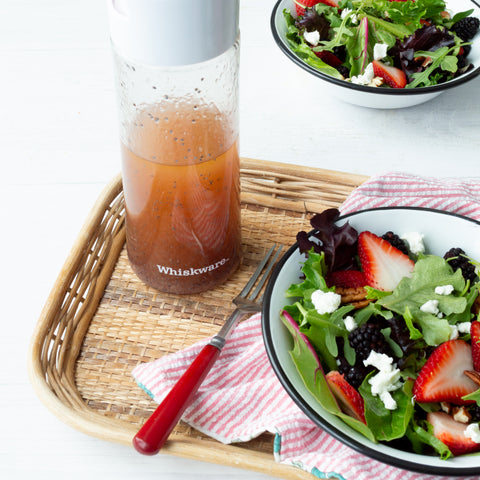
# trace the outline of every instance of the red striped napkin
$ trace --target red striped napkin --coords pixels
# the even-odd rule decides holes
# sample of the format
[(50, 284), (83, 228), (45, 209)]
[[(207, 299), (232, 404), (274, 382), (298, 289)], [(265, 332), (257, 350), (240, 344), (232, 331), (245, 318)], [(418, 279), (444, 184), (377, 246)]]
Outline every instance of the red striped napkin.
[[(274, 455), (276, 461), (295, 466), (311, 473), (318, 478), (329, 478), (336, 477), (342, 480), (370, 480), (377, 477), (387, 480), (433, 480), (441, 477), (408, 472), (373, 460), (345, 446), (323, 431), (305, 416), (289, 397), (277, 379), (271, 367), (263, 344), (259, 313), (240, 324), (230, 337), (216, 363), (182, 418), (186, 422), (198, 430), (224, 443), (245, 442), (264, 432), (275, 434)], [(383, 206), (418, 206), (445, 210), (480, 220), (480, 179), (436, 179), (396, 173), (374, 177), (354, 191), (341, 208), (342, 213)], [(209, 339), (206, 339), (184, 350), (137, 367), (133, 373), (138, 384), (158, 402), (162, 400)]]
[(425, 177), (416, 176), (405, 173), (389, 173), (374, 177), (359, 187), (349, 196), (340, 209), (344, 214), (369, 208), (400, 206), (408, 206), (428, 208), (445, 211), (480, 220), (480, 177), (466, 179)]

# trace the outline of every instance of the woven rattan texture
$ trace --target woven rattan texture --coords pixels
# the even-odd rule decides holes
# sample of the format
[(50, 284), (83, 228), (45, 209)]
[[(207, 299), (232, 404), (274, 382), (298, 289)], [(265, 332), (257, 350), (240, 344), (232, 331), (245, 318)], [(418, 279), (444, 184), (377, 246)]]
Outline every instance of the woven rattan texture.
[[(241, 289), (270, 245), (275, 242), (290, 246), (299, 230), (310, 229), (309, 220), (312, 214), (340, 204), (353, 189), (364, 181), (365, 177), (273, 163), (242, 159), (242, 234), (243, 260), (241, 266), (227, 282), (216, 289), (198, 295), (180, 296), (161, 293), (145, 286), (133, 273), (129, 265), (124, 244), (124, 207), (120, 177), (115, 180), (97, 204), (60, 276), (43, 312), (33, 343), (33, 375), (42, 375), (41, 383), (71, 410), (100, 414), (108, 423), (109, 418), (117, 425), (140, 426), (154, 409), (156, 405), (135, 383), (131, 375), (132, 369), (141, 362), (147, 362), (183, 348), (217, 332), (232, 309), (231, 301)], [(271, 454), (273, 437), (266, 433), (257, 439), (240, 446), (248, 449)], [(180, 422), (174, 432), (182, 438), (203, 439), (203, 435)], [(85, 432), (91, 433), (85, 424)]]
[[(272, 242), (291, 244), (298, 230), (308, 226), (305, 214), (244, 205), (242, 212), (243, 234), (243, 263), (227, 283), (207, 293), (182, 297), (160, 293), (147, 287), (135, 277), (130, 268), (125, 249), (123, 250), (84, 340), (77, 363), (75, 380), (81, 395), (89, 406), (107, 416), (111, 416), (140, 425), (156, 406), (145, 393), (137, 387), (131, 376), (131, 370), (140, 363), (152, 360), (181, 349), (217, 332), (232, 310), (231, 301), (241, 289)], [(180, 425), (177, 429), (185, 430), (185, 426)]]

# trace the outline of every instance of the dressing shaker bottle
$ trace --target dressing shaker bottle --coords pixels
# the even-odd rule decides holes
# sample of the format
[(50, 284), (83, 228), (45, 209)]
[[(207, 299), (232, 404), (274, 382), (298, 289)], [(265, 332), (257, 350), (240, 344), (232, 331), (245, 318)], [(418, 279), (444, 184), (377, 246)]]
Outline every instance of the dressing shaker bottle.
[(238, 134), (239, 0), (178, 0), (174, 2), (163, 0), (108, 0), (110, 28), (119, 111), (123, 186), (126, 211), (127, 250), (130, 263), (136, 275), (148, 285), (164, 292), (179, 294), (195, 293), (212, 288), (226, 280), (238, 266), (241, 256), (240, 200)]

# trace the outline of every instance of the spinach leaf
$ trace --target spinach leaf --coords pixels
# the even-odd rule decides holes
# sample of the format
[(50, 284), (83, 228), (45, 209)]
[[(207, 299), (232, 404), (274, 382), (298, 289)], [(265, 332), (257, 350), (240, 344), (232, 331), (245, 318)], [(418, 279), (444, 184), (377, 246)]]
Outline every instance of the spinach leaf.
[(409, 423), (413, 416), (414, 406), (412, 400), (413, 379), (408, 379), (403, 386), (403, 387), (391, 393), (397, 404), (397, 408), (393, 410), (386, 409), (381, 399), (377, 396), (372, 395), (371, 391), (371, 387), (368, 381), (377, 372), (371, 372), (365, 379), (359, 388), (359, 390), (365, 402), (365, 417), (368, 426), (372, 431), (378, 441), (389, 441), (401, 438), (405, 435)]

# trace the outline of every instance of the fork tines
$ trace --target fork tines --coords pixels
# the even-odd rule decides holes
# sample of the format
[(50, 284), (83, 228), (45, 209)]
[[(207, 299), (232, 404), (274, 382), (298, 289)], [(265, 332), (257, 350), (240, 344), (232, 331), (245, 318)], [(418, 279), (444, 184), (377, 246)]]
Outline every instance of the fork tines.
[[(281, 244), (276, 252), (272, 257), (272, 254), (276, 248), (276, 244), (273, 245), (262, 260), (256, 270), (247, 284), (239, 296), (245, 297), (254, 285), (260, 274), (264, 271), (263, 275), (260, 279), (254, 291), (248, 297), (249, 300), (254, 300), (257, 296), (261, 290), (266, 281), (282, 250), (283, 246)], [(268, 261), (268, 264), (266, 268), (265, 267)]]

